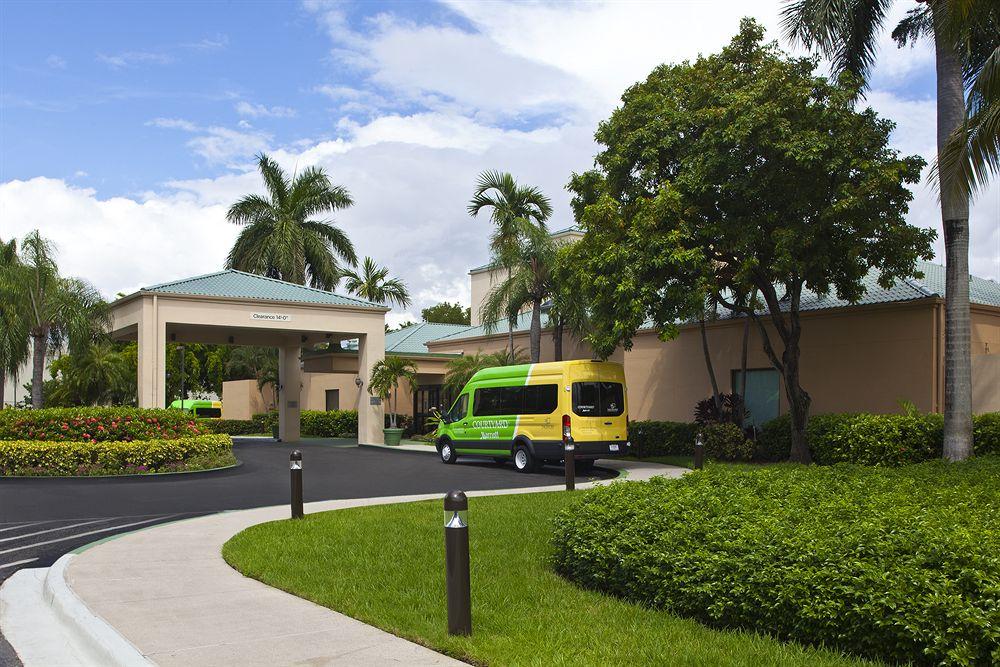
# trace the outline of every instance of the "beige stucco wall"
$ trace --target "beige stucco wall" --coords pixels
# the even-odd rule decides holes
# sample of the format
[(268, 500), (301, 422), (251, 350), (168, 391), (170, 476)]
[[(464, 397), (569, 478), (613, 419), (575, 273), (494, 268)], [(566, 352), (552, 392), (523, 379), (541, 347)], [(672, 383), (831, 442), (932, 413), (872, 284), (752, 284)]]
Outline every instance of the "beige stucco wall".
[(973, 403), (973, 412), (978, 413), (1000, 411), (1000, 310), (978, 307), (972, 307), (971, 316)]
[(266, 412), (276, 407), (271, 386), (265, 386), (262, 393), (258, 388), (256, 380), (249, 380), (223, 381), (222, 398), (222, 418), (243, 420), (250, 419), (253, 415)]
[(482, 321), (480, 314), (482, 304), (494, 283), (494, 272), (484, 271), (470, 273), (471, 299), (471, 323), (474, 327), (480, 325)]

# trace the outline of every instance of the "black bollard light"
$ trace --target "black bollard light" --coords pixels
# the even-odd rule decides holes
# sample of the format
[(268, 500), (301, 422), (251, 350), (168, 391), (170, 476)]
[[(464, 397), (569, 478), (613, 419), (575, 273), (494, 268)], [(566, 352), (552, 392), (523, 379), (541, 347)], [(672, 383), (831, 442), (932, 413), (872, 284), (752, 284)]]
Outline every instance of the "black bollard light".
[(469, 539), (467, 522), (468, 502), (466, 494), (459, 490), (453, 490), (444, 497), (444, 512), (448, 633), (452, 635), (472, 635)]
[(294, 519), (304, 517), (303, 504), (302, 467), (302, 453), (298, 450), (294, 450), (290, 456), (291, 496), (291, 517)]
[(696, 436), (694, 447), (694, 468), (698, 470), (703, 469), (704, 457), (704, 444), (702, 435), (699, 431)]
[(571, 419), (569, 415), (563, 415), (562, 439), (564, 450), (564, 456), (566, 483), (566, 490), (569, 491), (575, 490), (575, 443), (571, 435)]

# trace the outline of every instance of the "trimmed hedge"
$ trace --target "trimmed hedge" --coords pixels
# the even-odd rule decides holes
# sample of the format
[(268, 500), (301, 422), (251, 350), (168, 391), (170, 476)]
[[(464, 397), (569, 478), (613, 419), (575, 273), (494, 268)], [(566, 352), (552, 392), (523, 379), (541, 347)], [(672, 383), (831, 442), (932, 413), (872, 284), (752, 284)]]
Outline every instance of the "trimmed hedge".
[(234, 435), (245, 435), (265, 432), (262, 427), (258, 427), (257, 423), (252, 420), (218, 419), (197, 419), (197, 425), (206, 432), (211, 433)]
[(771, 466), (750, 470), (718, 465), (679, 479), (615, 484), (590, 491), (555, 519), (553, 564), (559, 573), (581, 585), (722, 628), (739, 628), (894, 662), (967, 665), (1000, 665), (1000, 459), (991, 455), (955, 465), (938, 460), (894, 469), (841, 465), (827, 467)]
[(694, 447), (694, 441), (698, 426), (692, 423), (646, 420), (648, 421), (633, 421), (628, 423), (628, 438), (631, 444), (631, 449), (635, 456), (642, 458), (667, 455), (693, 455)]
[(0, 475), (78, 475), (144, 473), (219, 466), (234, 463), (231, 437), (222, 433), (177, 438), (124, 441), (68, 441), (10, 440), (0, 441)]
[(748, 441), (742, 429), (735, 424), (724, 422), (713, 422), (702, 425), (700, 430), (703, 438), (705, 455), (708, 459), (723, 461), (750, 461), (754, 451), (754, 446), (752, 442)]
[[(893, 414), (840, 413), (813, 415), (806, 427), (806, 435), (815, 463), (822, 464), (849, 462), (870, 465), (902, 465), (940, 458), (943, 450), (943, 416), (937, 413)], [(790, 416), (784, 415), (764, 424), (758, 437), (755, 457), (764, 461), (788, 460), (791, 445)], [(1000, 413), (988, 413), (973, 417), (974, 450), (976, 455), (1000, 454)]]
[(181, 438), (199, 435), (205, 432), (190, 415), (179, 410), (157, 409), (142, 409), (127, 407), (76, 407), (72, 408), (51, 408), (35, 410), (0, 410), (0, 440), (71, 441), (122, 441)]
[[(305, 410), (300, 413), (300, 427), (302, 436), (323, 437), (350, 438), (357, 437), (358, 427), (358, 412), (353, 410), (343, 410), (321, 411)], [(278, 413), (274, 412), (255, 414), (252, 420), (255, 426), (256, 432), (270, 433), (272, 426), (277, 424)], [(408, 437), (413, 434), (413, 419), (411, 415), (397, 415), (397, 422), (404, 430), (404, 437)], [(389, 426), (389, 415), (385, 414), (385, 427)]]

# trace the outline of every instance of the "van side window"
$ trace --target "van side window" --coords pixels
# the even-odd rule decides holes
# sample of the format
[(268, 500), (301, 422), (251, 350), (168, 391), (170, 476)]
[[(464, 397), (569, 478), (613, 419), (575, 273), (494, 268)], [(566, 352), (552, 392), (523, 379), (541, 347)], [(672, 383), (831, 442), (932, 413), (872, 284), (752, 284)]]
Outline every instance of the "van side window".
[(598, 417), (619, 416), (624, 413), (624, 389), (621, 383), (607, 382), (579, 382), (572, 385), (573, 413), (582, 416)]
[(558, 386), (553, 384), (522, 387), (500, 387), (476, 389), (473, 404), (473, 416), (490, 416), (532, 414), (550, 414), (556, 409), (558, 401)]

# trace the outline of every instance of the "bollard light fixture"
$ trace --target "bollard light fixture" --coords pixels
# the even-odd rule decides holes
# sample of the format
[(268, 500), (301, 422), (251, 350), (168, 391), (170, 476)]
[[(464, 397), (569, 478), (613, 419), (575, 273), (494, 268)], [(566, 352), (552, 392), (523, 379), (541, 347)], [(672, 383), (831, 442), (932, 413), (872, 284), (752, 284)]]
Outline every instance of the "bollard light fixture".
[(562, 438), (564, 450), (565, 482), (567, 491), (571, 491), (575, 490), (575, 443), (571, 434), (571, 415), (565, 414), (562, 419)]
[(702, 434), (699, 431), (696, 435), (694, 446), (694, 468), (699, 470), (703, 468), (704, 458), (704, 443)]
[(302, 468), (302, 455), (300, 450), (293, 450), (290, 455), (289, 463), (290, 471), (291, 501), (290, 499), (291, 511), (291, 517), (294, 519), (303, 518), (304, 514), (303, 503)]
[(470, 564), (468, 525), (468, 500), (466, 494), (459, 490), (453, 490), (444, 497), (444, 518), (448, 631), (450, 635), (472, 635), (471, 602)]

